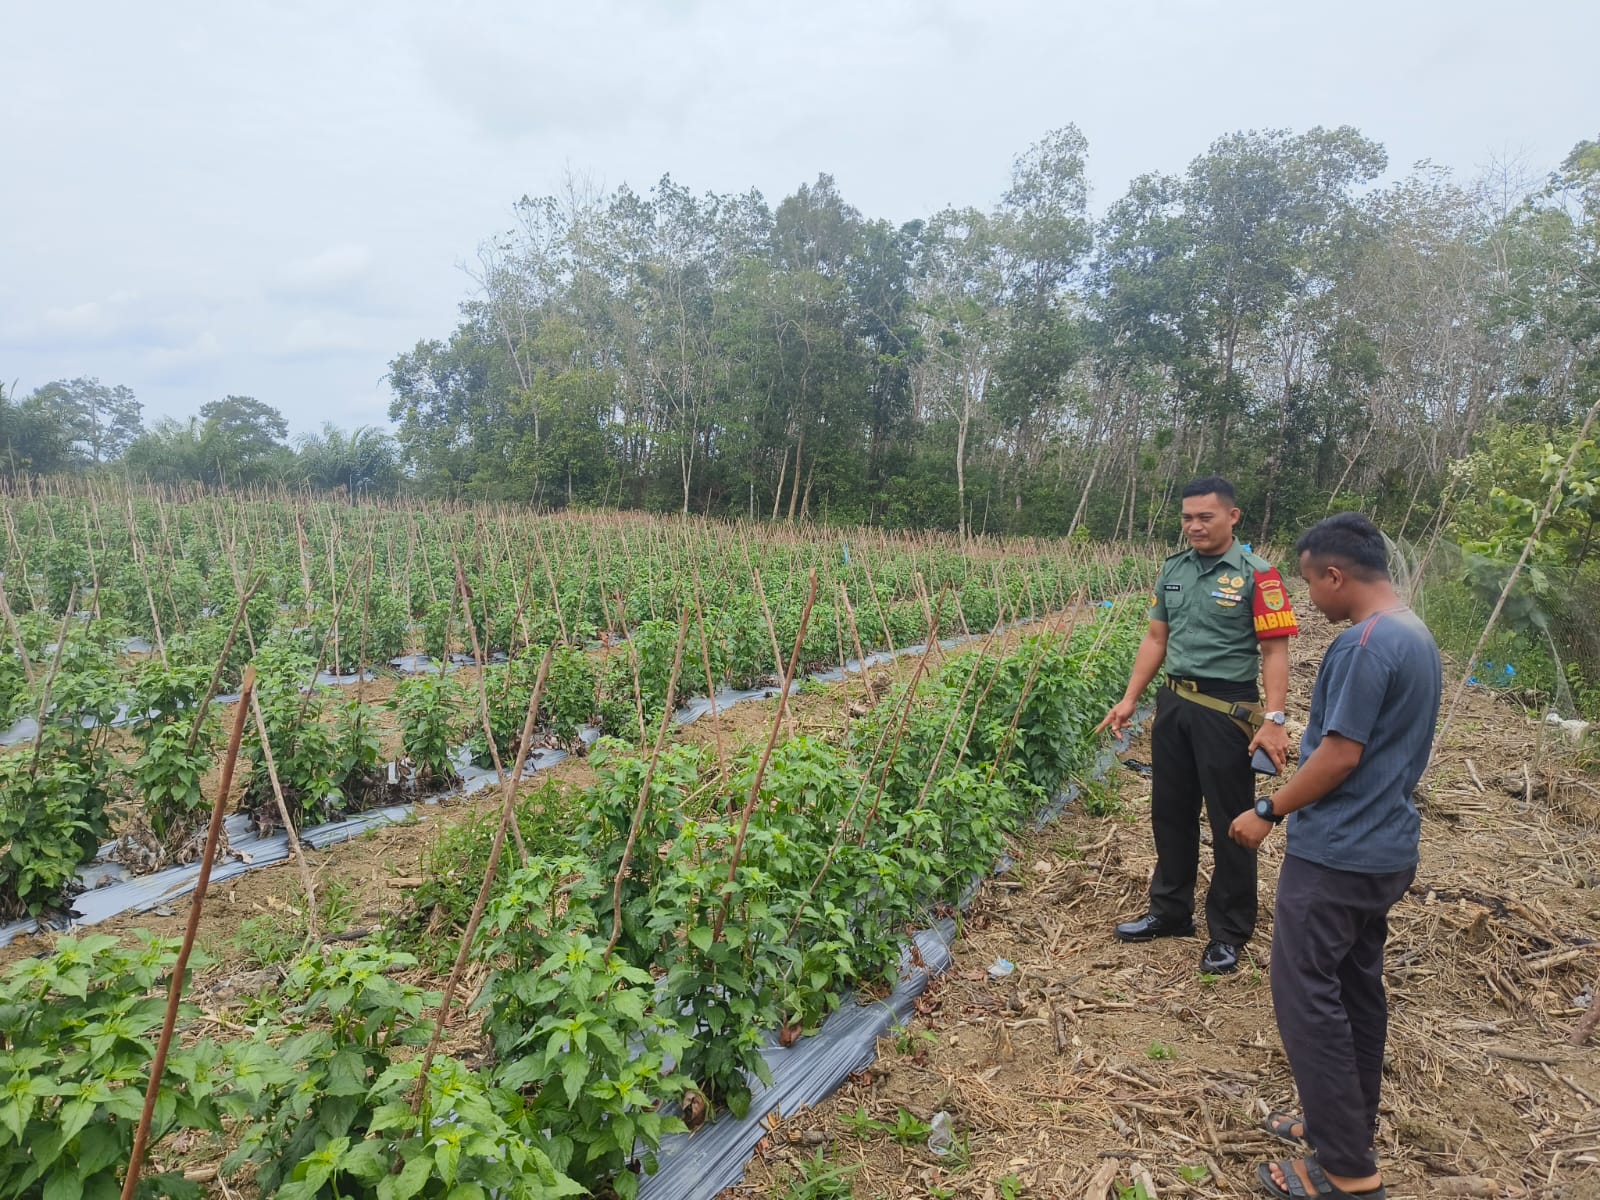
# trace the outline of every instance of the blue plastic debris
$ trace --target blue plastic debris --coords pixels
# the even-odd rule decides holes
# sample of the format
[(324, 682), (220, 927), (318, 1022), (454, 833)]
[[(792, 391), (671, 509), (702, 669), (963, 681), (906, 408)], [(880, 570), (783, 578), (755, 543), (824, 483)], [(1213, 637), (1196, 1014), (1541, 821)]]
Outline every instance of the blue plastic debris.
[(850, 565), (850, 558), (847, 543), (841, 542), (841, 545), (843, 553), (843, 563), (846, 567)]

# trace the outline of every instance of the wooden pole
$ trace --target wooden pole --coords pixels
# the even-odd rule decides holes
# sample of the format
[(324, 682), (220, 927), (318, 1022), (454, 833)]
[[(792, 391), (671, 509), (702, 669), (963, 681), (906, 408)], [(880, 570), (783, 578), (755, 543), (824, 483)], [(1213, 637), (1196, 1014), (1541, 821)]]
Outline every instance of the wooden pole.
[(171, 979), (165, 1015), (120, 1200), (131, 1200), (137, 1189), (152, 1120), (176, 1023), (188, 962), (193, 948), (221, 831), (245, 722), (250, 710), (250, 702), (254, 688), (255, 673), (253, 663), (244, 669), (240, 700), (237, 705), (218, 791), (214, 802), (203, 855), (184, 937)]

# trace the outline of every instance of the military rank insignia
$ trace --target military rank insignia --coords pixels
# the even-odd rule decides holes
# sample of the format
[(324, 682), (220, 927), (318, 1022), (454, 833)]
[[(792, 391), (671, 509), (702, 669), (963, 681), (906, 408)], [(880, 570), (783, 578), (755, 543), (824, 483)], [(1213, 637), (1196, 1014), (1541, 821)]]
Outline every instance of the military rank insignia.
[(1274, 567), (1257, 574), (1254, 583), (1252, 609), (1255, 629), (1259, 639), (1293, 636), (1298, 633), (1297, 620), (1288, 600), (1280, 574)]
[(1217, 578), (1217, 589), (1210, 594), (1219, 607), (1230, 608), (1236, 607), (1243, 599), (1241, 591), (1245, 583), (1243, 575), (1229, 575), (1225, 573)]

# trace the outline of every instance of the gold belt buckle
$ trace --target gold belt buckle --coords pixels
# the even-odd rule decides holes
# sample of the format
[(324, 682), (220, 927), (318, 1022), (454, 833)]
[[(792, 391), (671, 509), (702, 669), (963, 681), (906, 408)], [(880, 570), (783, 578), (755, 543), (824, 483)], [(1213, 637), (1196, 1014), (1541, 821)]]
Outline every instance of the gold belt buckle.
[(1178, 690), (1198, 693), (1199, 690), (1197, 685), (1193, 680), (1180, 678), (1174, 681), (1174, 685)]

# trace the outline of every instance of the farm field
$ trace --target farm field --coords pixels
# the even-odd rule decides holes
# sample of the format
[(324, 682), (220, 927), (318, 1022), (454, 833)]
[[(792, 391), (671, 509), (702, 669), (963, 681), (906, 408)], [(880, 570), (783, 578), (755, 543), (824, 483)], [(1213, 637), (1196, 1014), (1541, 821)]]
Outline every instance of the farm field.
[[(7, 653), (0, 663), (0, 740), (37, 751), (5, 784), (48, 796), (76, 787), (74, 844), (89, 847), (117, 831), (147, 867), (193, 856), (190, 843), (210, 808), (202, 785), (222, 739), (214, 698), (237, 693), (246, 662), (256, 666), (261, 723), (248, 722), (241, 808), (263, 826), (320, 821), (451, 785), (468, 762), (499, 773), (512, 757), (544, 650), (551, 653), (533, 744), (574, 750), (600, 732), (637, 744), (678, 697), (773, 685), (795, 659), (796, 676), (923, 642), (1033, 619), (1085, 598), (1124, 593), (1149, 566), (1141, 556), (1017, 543), (962, 552), (952, 540), (831, 532), (805, 538), (761, 529), (603, 517), (521, 521), (508, 512), (173, 500), (148, 493), (35, 498), (7, 507), (3, 589)], [(39, 914), (67, 879), (22, 873), (13, 855), (0, 873), (0, 919)], [(71, 872), (75, 857), (39, 844), (30, 854)]]
[[(869, 995), (893, 982), (905, 933), (953, 907), (1026, 819), (1094, 756), (1088, 732), (1123, 680), (1140, 625), (1149, 555), (1033, 543), (975, 545), (832, 530), (811, 534), (613, 518), (531, 519), (507, 512), (355, 508), (86, 492), (30, 497), (6, 506), (7, 750), (1, 757), (4, 915), (31, 923), (68, 913), (87, 862), (141, 872), (198, 856), (230, 728), (244, 733), (230, 804), (257, 829), (303, 829), (395, 799), (445, 797), (473, 760), (514, 777), (535, 746), (588, 752), (552, 774), (495, 790), (508, 821), (453, 822), (420, 857), (386, 854), (386, 866), (417, 872), (364, 929), (351, 928), (354, 884), (298, 858), (300, 893), (200, 939), (235, 1005), (187, 1010), (163, 1077), (149, 1187), (183, 1190), (182, 1172), (265, 1195), (562, 1195), (577, 1187), (630, 1195), (660, 1136), (708, 1114), (746, 1111), (768, 1035), (798, 1040), (853, 994)], [(126, 940), (189, 906), (182, 897), (61, 940), (46, 958), (36, 937), (15, 941), (3, 1008), (17, 1022), (4, 1050), (10, 1090), (0, 1118), (0, 1173), (19, 1196), (71, 1177), (82, 1194), (112, 1194), (127, 1151), (161, 1005), (148, 991), (172, 965), (173, 943)], [(735, 709), (680, 737), (670, 716), (686, 697), (744, 688), (772, 695), (749, 739)], [(875, 651), (885, 662), (864, 681), (781, 685)], [(850, 698), (844, 721), (808, 728), (818, 691)], [(450, 1139), (429, 1135), (438, 1113), (455, 1113)]]
[[(1246, 1195), (1252, 1163), (1272, 1149), (1254, 1130), (1262, 1108), (1291, 1098), (1264, 977), (1270, 922), (1258, 934), (1252, 970), (1222, 981), (1194, 974), (1199, 942), (1119, 947), (1105, 930), (1139, 906), (1151, 860), (1142, 776), (1113, 765), (1089, 732), (1124, 683), (1157, 550), (995, 543), (645, 520), (83, 493), (7, 505), (12, 747), (0, 753), (12, 916), (49, 921), (70, 909), (78, 869), (98, 852), (140, 873), (197, 856), (248, 663), (256, 686), (230, 803), (260, 827), (310, 828), (399, 800), (416, 802), (411, 818), (212, 887), (157, 1114), (147, 1194), (335, 1196), (633, 1194), (678, 1124), (767, 1119), (736, 1196), (1029, 1196)], [(1599, 809), (1578, 765), (1551, 753), (1515, 704), (1473, 689), (1425, 789), (1424, 872), (1395, 919), (1390, 975), (1396, 1010), (1383, 1149), (1394, 1195), (1591, 1196), (1600, 1069), (1564, 1039), (1595, 985)], [(118, 1193), (161, 1019), (161, 991), (191, 904), (185, 892), (90, 928), (30, 933), (1, 948), (0, 1196)], [(879, 1060), (817, 1110), (760, 1112), (763, 1048), (801, 1045), (835, 1010), (886, 996), (908, 931), (959, 915), (954, 964), (879, 1045)], [(1327, 627), (1310, 613), (1295, 655), (1293, 707), (1303, 714)], [(928, 1125), (940, 1110), (954, 1118), (954, 1153), (928, 1150)], [(1030, 819), (1068, 785), (1078, 800), (1042, 830)], [(1262, 869), (1265, 914), (1281, 844), (1269, 843)], [(504, 788), (499, 767), (552, 764)], [(459, 770), (485, 785), (464, 795)]]

